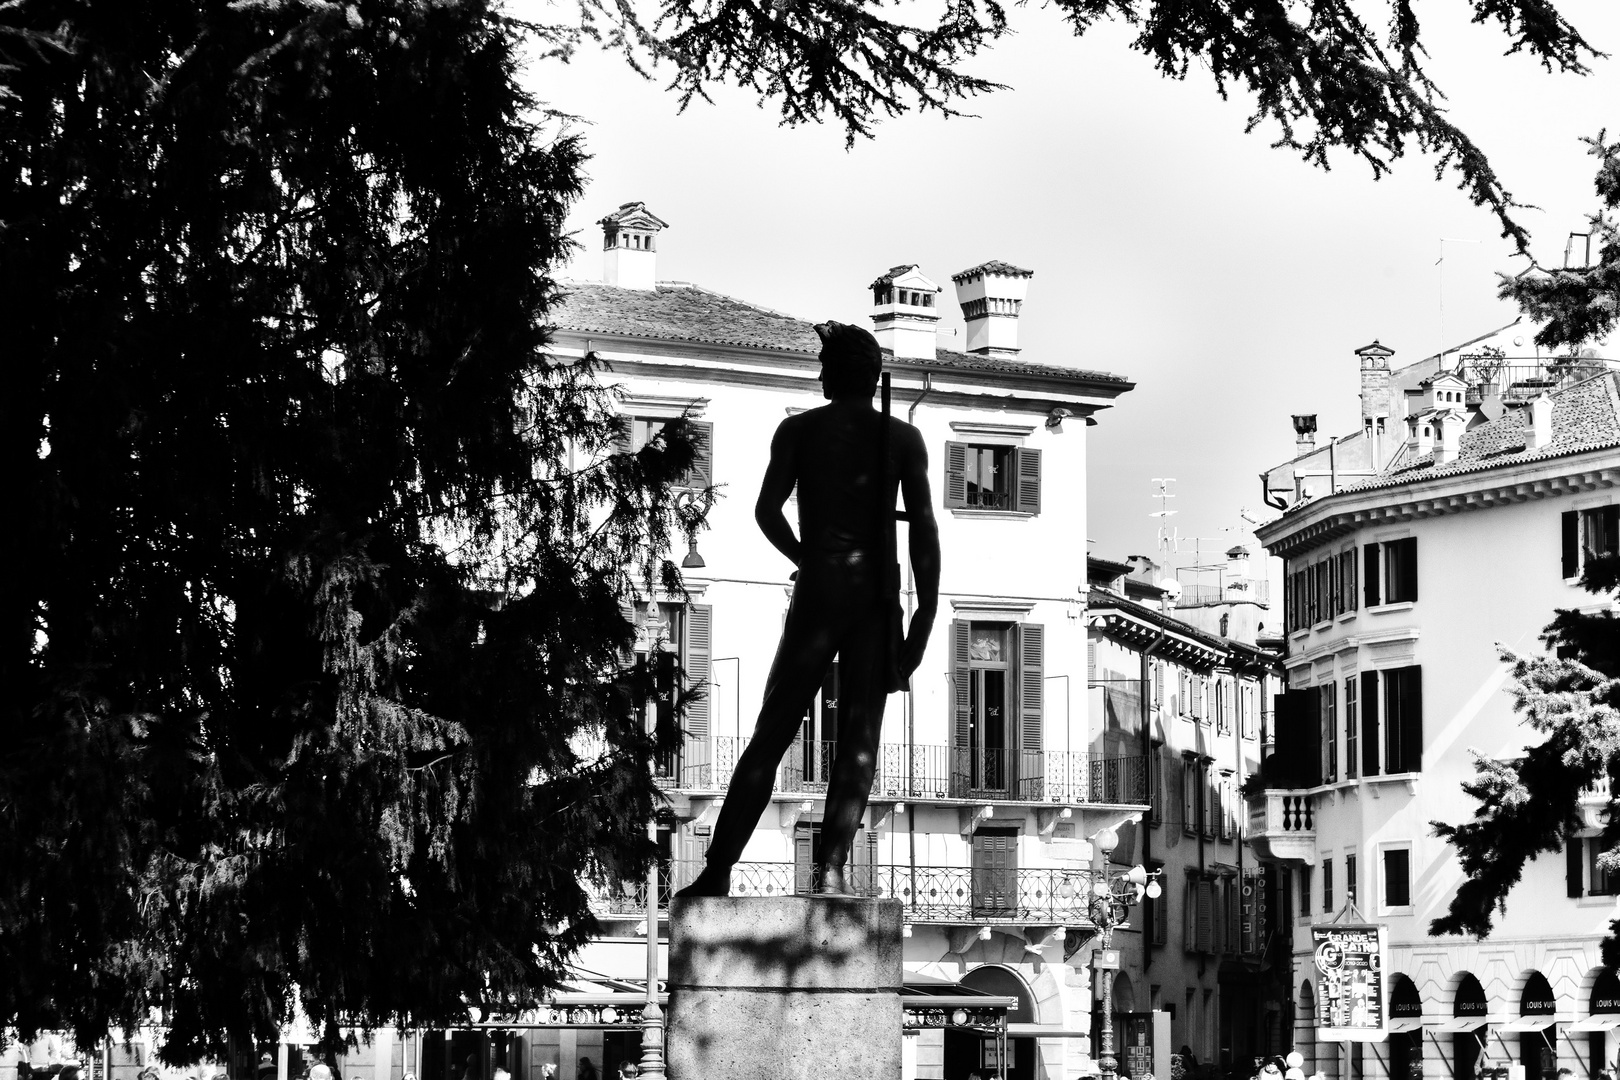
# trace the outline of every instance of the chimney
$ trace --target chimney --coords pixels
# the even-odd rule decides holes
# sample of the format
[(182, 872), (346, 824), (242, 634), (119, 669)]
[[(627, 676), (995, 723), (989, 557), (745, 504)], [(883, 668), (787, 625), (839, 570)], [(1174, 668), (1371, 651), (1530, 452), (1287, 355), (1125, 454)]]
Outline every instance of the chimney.
[(1406, 419), (1408, 430), (1407, 446), (1409, 459), (1426, 455), (1434, 449), (1435, 428), (1437, 424), (1437, 418), (1431, 413), (1409, 415)]
[(953, 275), (957, 298), (966, 322), (966, 351), (978, 355), (1009, 358), (1019, 353), (1018, 322), (1021, 309), (1033, 273), (999, 260), (992, 260)]
[(1364, 436), (1372, 450), (1372, 458), (1375, 468), (1381, 468), (1383, 463), (1383, 440), (1386, 424), (1391, 414), (1391, 382), (1390, 359), (1395, 353), (1375, 339), (1373, 343), (1356, 350), (1360, 365), (1362, 423)]
[(1317, 430), (1317, 414), (1293, 414), (1292, 419), (1293, 426), (1296, 433), (1296, 458), (1315, 450), (1315, 434)]
[(1436, 417), (1440, 437), (1435, 460), (1436, 465), (1446, 464), (1456, 461), (1460, 452), (1460, 439), (1468, 424), (1467, 414), (1460, 410), (1445, 410)]
[(650, 291), (656, 287), (656, 236), (668, 224), (647, 211), (643, 202), (624, 203), (612, 214), (600, 220), (604, 235), (604, 282), (623, 288)]
[(874, 333), (881, 347), (897, 357), (934, 360), (937, 348), (938, 298), (943, 289), (920, 272), (915, 263), (893, 267), (872, 284)]
[(1527, 411), (1528, 425), (1527, 429), (1526, 448), (1532, 450), (1545, 449), (1551, 442), (1553, 437), (1552, 422), (1553, 403), (1548, 395), (1544, 394), (1530, 402)]

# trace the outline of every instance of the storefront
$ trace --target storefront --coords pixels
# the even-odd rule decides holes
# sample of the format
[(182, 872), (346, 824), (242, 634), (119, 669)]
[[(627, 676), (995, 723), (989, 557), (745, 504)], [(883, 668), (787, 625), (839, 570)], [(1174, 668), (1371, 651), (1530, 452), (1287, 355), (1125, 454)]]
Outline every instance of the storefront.
[(1424, 1025), (1442, 1062), (1449, 1060), (1452, 1080), (1478, 1080), (1482, 1064), (1488, 1060), (1485, 1048), (1489, 1027), (1487, 1017), (1487, 1002), (1483, 988), (1478, 979), (1469, 972), (1460, 975), (1453, 999), (1452, 1016), (1448, 1019), (1437, 1018), (1433, 1025)]
[(1391, 977), (1389, 1000), (1387, 1054), (1389, 1080), (1422, 1080), (1423, 1072), (1422, 1048), (1423, 1034), (1422, 1002), (1415, 984), (1408, 976), (1397, 973)]
[(1617, 1047), (1613, 1046), (1614, 1037), (1609, 1034), (1620, 1028), (1620, 978), (1613, 969), (1603, 969), (1596, 978), (1589, 1000), (1588, 1016), (1565, 1027), (1564, 1036), (1579, 1057), (1583, 1049), (1586, 1053), (1586, 1074), (1589, 1080), (1596, 1080), (1600, 1070), (1615, 1068), (1613, 1060)]
[(1505, 1059), (1523, 1064), (1526, 1080), (1553, 1080), (1558, 1068), (1557, 1049), (1556, 1003), (1549, 981), (1538, 971), (1531, 971), (1520, 996), (1519, 1019), (1495, 1025), (1495, 1033), (1502, 1046)]

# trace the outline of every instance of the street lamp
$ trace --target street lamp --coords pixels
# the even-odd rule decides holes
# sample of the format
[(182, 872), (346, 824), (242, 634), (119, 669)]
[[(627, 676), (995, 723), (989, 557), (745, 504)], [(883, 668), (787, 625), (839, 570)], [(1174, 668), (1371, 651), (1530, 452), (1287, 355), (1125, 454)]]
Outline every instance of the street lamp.
[(1108, 827), (1094, 837), (1094, 847), (1099, 856), (1093, 877), (1090, 916), (1100, 935), (1100, 948), (1093, 953), (1094, 976), (1101, 984), (1102, 1013), (1099, 1063), (1102, 1080), (1115, 1080), (1117, 1071), (1112, 1020), (1112, 999), (1113, 975), (1121, 966), (1119, 952), (1111, 947), (1113, 931), (1128, 920), (1130, 908), (1144, 897), (1157, 899), (1163, 894), (1158, 878), (1162, 872), (1137, 865), (1124, 872), (1110, 872), (1107, 860), (1120, 841), (1114, 829)]

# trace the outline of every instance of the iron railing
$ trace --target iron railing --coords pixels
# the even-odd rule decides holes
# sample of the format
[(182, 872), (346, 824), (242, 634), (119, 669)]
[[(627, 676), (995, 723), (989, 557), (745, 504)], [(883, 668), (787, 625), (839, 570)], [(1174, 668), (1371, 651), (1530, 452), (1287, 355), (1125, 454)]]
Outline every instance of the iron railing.
[[(1007, 801), (1076, 804), (1145, 805), (1148, 800), (1148, 763), (1145, 757), (1100, 755), (1087, 751), (1029, 751), (886, 743), (880, 746), (872, 791), (872, 797), (911, 800)], [(723, 791), (729, 784), (738, 759), (749, 740), (743, 736), (689, 737), (679, 753), (659, 762), (659, 781), (693, 791)], [(825, 794), (837, 748), (834, 742), (800, 740), (792, 744), (777, 772), (773, 789), (782, 793)]]
[(1262, 606), (1269, 606), (1269, 580), (1259, 578), (1223, 577), (1214, 584), (1197, 582), (1181, 583), (1175, 606), (1180, 609), (1235, 603), (1252, 603)]
[[(1000, 921), (1075, 926), (1091, 922), (1095, 871), (1089, 868), (1042, 869), (994, 867), (957, 867), (854, 864), (846, 868), (846, 886), (856, 895), (900, 900), (907, 922), (967, 924)], [(773, 897), (811, 893), (813, 886), (810, 866), (791, 863), (741, 862), (732, 869), (730, 896)], [(611, 914), (636, 915), (645, 913), (645, 881), (604, 898), (603, 904)], [(666, 866), (662, 875), (677, 889), (692, 881), (705, 864), (698, 861), (677, 861)], [(660, 881), (660, 910), (666, 909), (669, 892)]]

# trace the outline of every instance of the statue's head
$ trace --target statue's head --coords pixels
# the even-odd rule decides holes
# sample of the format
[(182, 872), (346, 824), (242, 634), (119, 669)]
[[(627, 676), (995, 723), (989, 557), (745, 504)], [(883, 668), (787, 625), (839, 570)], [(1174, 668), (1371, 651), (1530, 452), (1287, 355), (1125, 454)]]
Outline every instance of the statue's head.
[(831, 400), (852, 397), (871, 398), (877, 389), (882, 367), (882, 353), (877, 341), (870, 332), (858, 326), (831, 321), (814, 326), (822, 344), (820, 355), (822, 370), (819, 377), (823, 387), (824, 396)]

